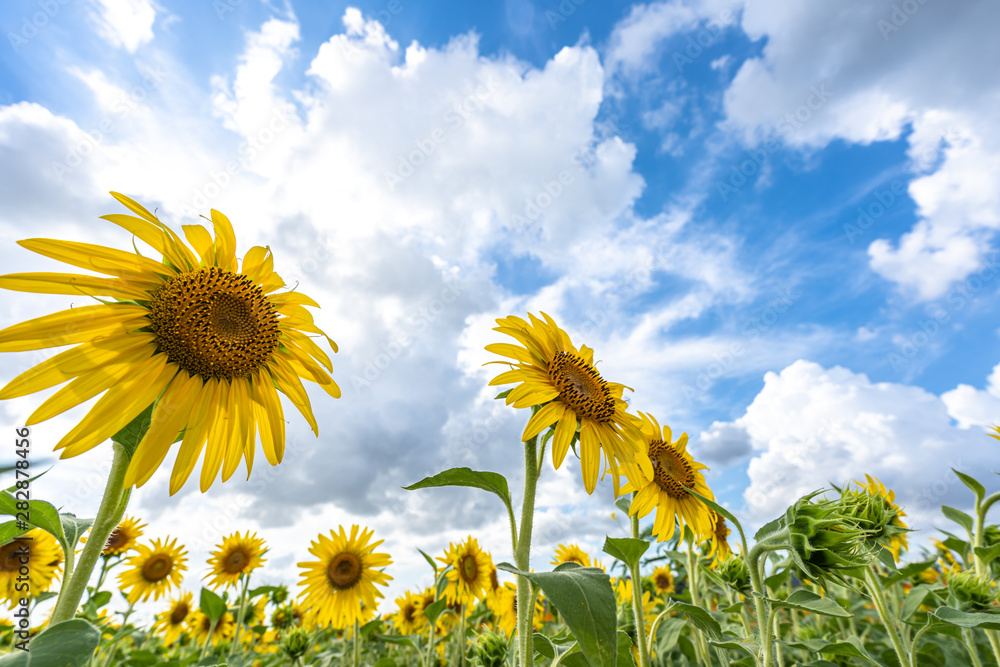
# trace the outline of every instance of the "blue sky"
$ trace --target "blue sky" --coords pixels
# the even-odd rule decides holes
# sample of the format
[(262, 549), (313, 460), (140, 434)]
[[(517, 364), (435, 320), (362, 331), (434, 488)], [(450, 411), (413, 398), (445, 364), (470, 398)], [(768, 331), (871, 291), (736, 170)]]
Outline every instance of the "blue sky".
[[(214, 207), (233, 218), (242, 245), (271, 244), (282, 275), (324, 304), (316, 318), (341, 346), (334, 368), (345, 398), (321, 408), (319, 439), (290, 422), (288, 461), (200, 495), (187, 488), (169, 501), (162, 473), (137, 492), (131, 508), (151, 521), (150, 535), (177, 534), (190, 545), (195, 566), (225, 531), (258, 529), (274, 548), (268, 576), (292, 583), (310, 536), (341, 523), (366, 522), (385, 538), (397, 560), (393, 592), (428, 578), (413, 545), (435, 553), (474, 530), (500, 561), (508, 551), (498, 507), (470, 492), (404, 493), (398, 487), (455, 464), (501, 471), (517, 484), (522, 415), (493, 404), (484, 363), (494, 317), (544, 310), (595, 351), (605, 377), (635, 388), (632, 405), (691, 435), (693, 455), (711, 467), (710, 483), (725, 503), (755, 524), (770, 519), (801, 493), (871, 473), (895, 489), (916, 525), (932, 535), (939, 504), (969, 505), (948, 467), (982, 473), (998, 460), (994, 442), (982, 434), (1000, 413), (996, 231), (1000, 224), (1000, 138), (994, 122), (997, 97), (996, 3), (846, 2), (831, 6), (773, 0), (692, 0), (633, 4), (597, 2), (314, 2), (98, 0), (15, 0), (0, 9), (6, 42), (0, 50), (0, 253), (11, 271), (49, 270), (12, 242), (30, 235), (75, 238), (124, 247), (130, 242), (96, 218), (118, 210), (109, 189), (133, 195), (176, 227)], [(536, 564), (543, 567), (556, 543), (576, 540), (593, 551), (614, 530), (609, 484), (588, 498), (572, 460), (543, 479)], [(100, 476), (111, 453), (101, 450), (57, 464), (42, 490), (83, 515), (97, 507)], [(3, 325), (66, 306), (68, 298), (4, 294)], [(40, 452), (72, 424), (73, 412), (36, 428)], [(9, 423), (21, 422), (41, 399), (31, 396), (0, 405)], [(27, 354), (0, 358), (4, 378), (35, 361)]]

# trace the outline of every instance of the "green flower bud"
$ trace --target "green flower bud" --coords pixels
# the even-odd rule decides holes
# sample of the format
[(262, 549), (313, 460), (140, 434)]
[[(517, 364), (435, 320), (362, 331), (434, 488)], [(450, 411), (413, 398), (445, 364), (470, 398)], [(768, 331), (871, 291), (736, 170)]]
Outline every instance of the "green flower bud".
[(901, 518), (905, 515), (895, 502), (895, 493), (887, 489), (879, 480), (866, 475), (867, 485), (855, 481), (856, 489), (844, 489), (840, 500), (844, 513), (853, 519), (860, 529), (864, 530), (866, 544), (873, 548), (877, 543), (889, 549), (898, 562), (901, 550), (907, 547), (906, 533), (910, 531)]
[(811, 579), (819, 580), (837, 570), (844, 570), (867, 566), (875, 558), (875, 552), (865, 541), (867, 533), (859, 527), (855, 519), (845, 512), (839, 501), (813, 500), (819, 491), (802, 498), (786, 511), (785, 524), (788, 530), (792, 557), (798, 567)]
[(288, 599), (289, 593), (287, 586), (281, 584), (275, 588), (275, 590), (271, 591), (269, 595), (270, 600), (274, 605), (279, 606), (283, 604)]
[(984, 546), (989, 547), (1000, 543), (1000, 526), (993, 525), (985, 526), (984, 533)]
[(475, 659), (477, 664), (483, 667), (502, 667), (505, 663), (508, 651), (508, 646), (506, 638), (501, 634), (496, 633), (490, 630), (486, 630), (478, 636), (474, 645)]
[(751, 591), (751, 581), (749, 569), (745, 560), (742, 556), (735, 554), (731, 554), (728, 558), (720, 563), (716, 572), (724, 582), (732, 588), (742, 593), (747, 594)]
[(953, 593), (960, 603), (960, 608), (964, 611), (979, 612), (993, 609), (993, 604), (997, 599), (997, 588), (989, 580), (978, 577), (973, 571), (965, 571), (948, 576), (948, 588)]
[(295, 660), (304, 656), (308, 651), (310, 647), (310, 643), (309, 632), (301, 628), (293, 628), (284, 637), (281, 642), (281, 647), (284, 652), (290, 659)]

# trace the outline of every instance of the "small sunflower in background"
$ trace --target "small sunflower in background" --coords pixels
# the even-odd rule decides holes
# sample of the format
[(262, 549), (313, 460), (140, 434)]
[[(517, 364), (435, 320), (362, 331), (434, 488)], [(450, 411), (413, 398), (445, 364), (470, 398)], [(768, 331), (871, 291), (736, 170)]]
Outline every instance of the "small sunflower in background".
[(200, 646), (204, 645), (210, 636), (212, 645), (216, 645), (220, 642), (232, 639), (235, 633), (235, 621), (231, 613), (227, 611), (216, 623), (213, 629), (211, 618), (199, 609), (190, 614), (188, 624), (189, 631), (195, 643)]
[(663, 595), (675, 592), (674, 578), (669, 566), (661, 566), (654, 569), (652, 576), (653, 585), (658, 595)]
[(0, 391), (0, 400), (20, 397), (68, 382), (27, 417), (26, 425), (37, 424), (103, 394), (80, 421), (55, 446), (63, 458), (77, 456), (108, 440), (155, 402), (150, 425), (133, 453), (124, 481), (125, 487), (143, 486), (163, 462), (174, 442), (182, 435), (170, 482), (171, 495), (182, 487), (204, 453), (199, 486), (205, 492), (220, 473), (225, 482), (245, 460), (248, 476), (252, 468), (258, 433), (266, 460), (276, 466), (283, 458), (286, 426), (278, 393), (284, 393), (318, 435), (318, 428), (302, 378), (318, 385), (336, 399), (342, 392), (326, 371), (333, 371), (329, 356), (306, 334), (325, 336), (304, 306), (319, 307), (309, 296), (296, 292), (276, 293), (285, 284), (274, 271), (270, 249), (253, 246), (238, 264), (235, 235), (230, 221), (219, 211), (211, 210), (212, 234), (200, 224), (182, 226), (188, 244), (141, 205), (120, 193), (110, 193), (135, 215), (112, 214), (102, 217), (124, 229), (163, 256), (160, 261), (140, 254), (87, 243), (38, 238), (19, 241), (20, 246), (52, 259), (100, 274), (22, 273), (0, 276), (0, 288), (26, 292), (92, 297), (101, 303), (75, 307), (14, 325), (0, 331), (0, 352), (28, 351), (63, 346), (71, 347), (17, 376)]
[[(29, 531), (19, 538), (0, 547), (0, 593), (13, 609), (22, 597), (35, 598), (47, 591), (62, 570), (63, 556), (61, 547), (56, 539), (46, 531), (36, 528)], [(26, 583), (21, 577), (21, 567), (26, 567), (28, 572)], [(18, 585), (28, 584), (27, 590), (17, 590)]]
[(375, 586), (385, 586), (392, 577), (379, 570), (392, 563), (389, 554), (373, 552), (383, 541), (370, 542), (374, 532), (367, 528), (362, 531), (357, 525), (352, 525), (349, 536), (341, 525), (338, 533), (330, 532), (330, 537), (320, 534), (317, 541), (312, 541), (309, 551), (320, 560), (297, 563), (302, 570), (300, 584), (304, 589), (300, 595), (318, 625), (346, 628), (373, 616), (377, 606), (377, 598), (385, 597)]
[(511, 365), (512, 369), (500, 374), (490, 382), (490, 386), (518, 383), (506, 396), (506, 403), (516, 408), (540, 407), (524, 428), (522, 440), (530, 440), (549, 427), (556, 426), (552, 442), (553, 465), (558, 470), (574, 441), (579, 437), (582, 475), (587, 493), (593, 493), (602, 469), (602, 451), (612, 473), (615, 494), (619, 495), (619, 464), (634, 475), (636, 443), (640, 436), (636, 417), (626, 413), (627, 405), (623, 399), (624, 385), (607, 382), (596, 369), (593, 350), (584, 345), (577, 348), (552, 318), (543, 312), (544, 321), (529, 313), (529, 322), (515, 316), (497, 319), (498, 326), (494, 330), (512, 337), (521, 344), (499, 343), (487, 345), (485, 350), (514, 360), (487, 362)]
[(257, 537), (256, 533), (252, 534), (247, 530), (244, 536), (237, 532), (223, 539), (223, 543), (217, 546), (217, 550), (212, 552), (208, 561), (211, 571), (205, 578), (210, 578), (209, 584), (214, 588), (222, 586), (227, 588), (236, 585), (242, 576), (249, 573), (267, 561), (261, 557), (266, 551), (263, 539)]
[(495, 617), (497, 625), (509, 637), (513, 636), (517, 621), (516, 586), (512, 583), (506, 583), (492, 594), (488, 600), (489, 607)]
[(409, 590), (395, 600), (398, 610), (392, 617), (392, 621), (400, 635), (410, 635), (419, 633), (428, 623), (419, 606), (420, 596)]
[(576, 544), (562, 545), (561, 543), (557, 548), (551, 564), (557, 566), (563, 563), (571, 562), (576, 563), (583, 567), (591, 567), (591, 557)]
[(105, 556), (117, 556), (122, 555), (136, 547), (138, 540), (143, 534), (143, 530), (147, 524), (141, 524), (139, 519), (129, 517), (125, 517), (111, 533), (101, 553)]
[[(666, 425), (661, 428), (654, 417), (640, 411), (642, 440), (642, 452), (636, 456), (643, 460), (643, 464), (634, 467), (637, 472), (621, 490), (621, 494), (637, 492), (630, 505), (629, 513), (643, 517), (656, 509), (653, 532), (659, 542), (669, 540), (673, 535), (676, 523), (689, 526), (696, 536), (705, 537), (711, 534), (713, 526), (709, 508), (687, 490), (690, 489), (709, 499), (715, 500), (712, 492), (706, 483), (702, 471), (708, 468), (695, 461), (687, 451), (688, 436), (684, 432), (677, 441), (672, 441), (671, 429)], [(651, 471), (647, 473), (647, 466), (651, 466)]]
[(484, 597), (486, 588), (490, 585), (489, 573), (493, 565), (489, 554), (481, 550), (476, 539), (470, 535), (466, 541), (458, 544), (451, 543), (445, 553), (445, 557), (438, 557), (439, 561), (451, 566), (446, 575), (448, 583), (444, 591), (444, 595), (449, 604), (474, 603)]
[(187, 626), (187, 622), (193, 611), (192, 599), (194, 595), (190, 592), (182, 594), (179, 598), (171, 600), (170, 608), (156, 615), (152, 631), (162, 633), (164, 645), (169, 646), (179, 639)]
[(280, 606), (273, 611), (271, 615), (271, 623), (273, 627), (281, 630), (285, 630), (294, 627), (303, 627), (307, 615), (306, 610), (293, 600), (285, 605)]
[(268, 600), (266, 596), (260, 596), (256, 602), (249, 602), (246, 607), (242, 633), (240, 641), (244, 643), (252, 643), (259, 639), (260, 635), (252, 630), (258, 626), (264, 627), (267, 619), (266, 607)]
[(149, 545), (136, 545), (137, 554), (128, 559), (127, 564), (131, 568), (119, 574), (119, 585), (130, 602), (147, 601), (151, 595), (155, 601), (172, 589), (179, 587), (186, 567), (186, 552), (174, 537), (171, 541), (156, 539)]
[(426, 622), (430, 622), (424, 614), (425, 609), (436, 601), (436, 592), (433, 587), (429, 587), (417, 595), (416, 601), (418, 614), (422, 616)]
[(713, 558), (713, 566), (725, 560), (731, 555), (732, 551), (728, 541), (731, 531), (726, 522), (725, 517), (713, 511), (710, 513), (713, 526), (711, 535), (711, 539), (708, 557)]
[[(612, 580), (612, 585), (614, 589), (618, 605), (631, 611), (633, 603), (633, 584), (631, 578)], [(645, 623), (645, 631), (648, 637), (652, 628), (652, 624), (656, 617), (655, 609), (656, 603), (649, 591), (642, 591), (642, 601), (643, 615)]]

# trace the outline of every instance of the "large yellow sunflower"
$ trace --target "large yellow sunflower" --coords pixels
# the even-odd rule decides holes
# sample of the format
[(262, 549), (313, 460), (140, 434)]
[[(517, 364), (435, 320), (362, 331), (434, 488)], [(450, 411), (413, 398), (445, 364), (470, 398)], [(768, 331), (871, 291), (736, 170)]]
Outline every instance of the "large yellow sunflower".
[(476, 539), (470, 535), (466, 541), (459, 544), (451, 543), (445, 553), (445, 557), (438, 557), (439, 561), (451, 566), (446, 575), (448, 583), (444, 591), (445, 597), (449, 604), (462, 603), (472, 603), (484, 597), (486, 588), (490, 585), (490, 571), (493, 566), (490, 555), (481, 550)]
[(529, 313), (530, 323), (516, 316), (498, 319), (494, 330), (511, 336), (521, 344), (499, 343), (487, 345), (485, 350), (515, 360), (488, 362), (508, 364), (514, 367), (494, 378), (489, 385), (519, 384), (506, 396), (506, 403), (516, 408), (541, 407), (529, 420), (521, 437), (526, 441), (555, 425), (552, 447), (553, 464), (558, 470), (577, 434), (579, 438), (582, 475), (588, 494), (594, 491), (601, 469), (602, 450), (611, 469), (615, 494), (619, 494), (619, 463), (630, 473), (636, 466), (636, 452), (639, 435), (636, 417), (626, 413), (627, 404), (622, 400), (624, 385), (606, 382), (595, 367), (592, 350), (584, 345), (577, 348), (552, 318), (543, 312), (544, 321)]
[(235, 631), (235, 620), (230, 612), (226, 611), (213, 628), (210, 617), (199, 609), (192, 612), (189, 616), (188, 626), (196, 645), (203, 646), (211, 633), (211, 642), (213, 646), (222, 641), (233, 638)]
[(302, 570), (300, 585), (305, 588), (300, 595), (319, 625), (331, 625), (335, 628), (346, 628), (374, 614), (377, 604), (376, 598), (384, 597), (375, 584), (385, 586), (392, 577), (379, 570), (391, 564), (390, 555), (385, 553), (374, 553), (374, 549), (382, 544), (382, 540), (370, 543), (374, 531), (367, 528), (359, 532), (359, 526), (353, 525), (349, 536), (341, 525), (338, 534), (330, 530), (330, 538), (320, 534), (317, 541), (312, 541), (309, 551), (320, 560), (297, 563)]
[(171, 541), (156, 539), (149, 545), (137, 545), (136, 549), (138, 553), (127, 560), (130, 568), (119, 575), (119, 586), (125, 593), (130, 602), (145, 601), (152, 595), (156, 601), (170, 590), (180, 586), (182, 574), (186, 569), (186, 552), (174, 537)]
[[(63, 554), (58, 541), (46, 531), (35, 528), (0, 548), (0, 593), (12, 609), (18, 604), (21, 598), (34, 598), (47, 591), (62, 568)], [(21, 579), (21, 568), (27, 568), (27, 579)]]
[(557, 566), (563, 563), (570, 562), (576, 563), (583, 567), (591, 567), (591, 560), (588, 554), (581, 549), (578, 545), (574, 544), (565, 545), (559, 544), (555, 553), (554, 559), (550, 563)]
[(635, 466), (636, 476), (629, 475), (629, 482), (621, 488), (621, 493), (638, 492), (631, 502), (629, 513), (644, 517), (656, 508), (653, 532), (659, 542), (672, 538), (675, 527), (675, 517), (682, 527), (687, 524), (697, 536), (706, 537), (710, 535), (713, 527), (710, 510), (685, 488), (693, 490), (705, 497), (714, 500), (712, 492), (705, 482), (702, 471), (708, 467), (694, 461), (686, 449), (688, 437), (684, 432), (676, 442), (672, 442), (672, 434), (669, 426), (660, 427), (654, 417), (640, 411), (643, 451), (637, 455), (645, 464)]
[(186, 592), (176, 599), (171, 600), (170, 608), (156, 615), (153, 631), (162, 633), (164, 644), (169, 646), (179, 639), (187, 624), (186, 622), (193, 612), (192, 601), (193, 596), (192, 592)]
[(419, 633), (427, 624), (427, 620), (420, 606), (421, 596), (412, 592), (408, 591), (395, 600), (398, 610), (392, 617), (393, 623), (400, 634), (405, 636)]
[(142, 536), (146, 524), (141, 524), (139, 519), (129, 517), (125, 517), (111, 533), (102, 551), (102, 555), (109, 556), (121, 555), (136, 547), (138, 538)]
[(223, 543), (217, 546), (217, 550), (212, 552), (208, 561), (211, 571), (205, 578), (211, 577), (209, 584), (214, 588), (221, 586), (229, 587), (237, 584), (241, 576), (250, 572), (266, 561), (262, 557), (266, 550), (263, 540), (248, 531), (243, 535), (237, 532), (223, 539)]
[(79, 242), (44, 239), (19, 240), (20, 245), (39, 254), (100, 274), (24, 273), (0, 276), (0, 287), (18, 291), (111, 298), (94, 305), (80, 306), (20, 323), (0, 331), (0, 351), (12, 352), (75, 345), (14, 378), (0, 392), (0, 400), (19, 397), (68, 382), (28, 417), (27, 425), (40, 423), (104, 392), (83, 419), (55, 445), (65, 459), (86, 452), (117, 433), (155, 401), (151, 424), (133, 455), (125, 477), (125, 487), (144, 485), (163, 461), (173, 443), (183, 434), (170, 481), (171, 495), (186, 482), (204, 451), (199, 487), (205, 492), (221, 470), (223, 482), (230, 478), (243, 459), (250, 474), (258, 435), (268, 463), (278, 465), (284, 454), (285, 426), (279, 393), (285, 393), (318, 435), (318, 427), (300, 378), (316, 383), (336, 399), (341, 390), (321, 366), (332, 371), (330, 359), (307, 333), (325, 336), (304, 306), (318, 307), (312, 299), (298, 292), (275, 293), (285, 284), (274, 271), (270, 249), (253, 246), (238, 265), (235, 235), (230, 221), (215, 209), (210, 212), (215, 239), (203, 225), (183, 225), (183, 231), (193, 250), (148, 210), (123, 194), (111, 193), (136, 216), (117, 214), (102, 217), (125, 229), (163, 256), (160, 261), (135, 253)]

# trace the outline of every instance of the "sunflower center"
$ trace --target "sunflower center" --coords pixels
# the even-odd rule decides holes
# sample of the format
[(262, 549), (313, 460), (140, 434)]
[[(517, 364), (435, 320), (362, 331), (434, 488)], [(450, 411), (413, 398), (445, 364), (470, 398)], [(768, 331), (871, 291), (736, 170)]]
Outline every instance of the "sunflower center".
[(141, 571), (143, 578), (149, 582), (157, 582), (167, 577), (171, 572), (173, 565), (173, 560), (168, 554), (158, 553), (149, 558), (143, 565)]
[(120, 527), (116, 527), (110, 535), (102, 553), (108, 554), (112, 554), (116, 553), (124, 547), (128, 541), (128, 537), (121, 531)]
[(578, 356), (564, 351), (558, 351), (548, 366), (548, 378), (559, 393), (559, 398), (572, 409), (577, 416), (590, 418), (602, 423), (612, 420), (615, 412), (615, 400), (608, 385), (593, 366)]
[(336, 555), (330, 562), (327, 569), (327, 573), (329, 581), (336, 589), (341, 590), (349, 589), (353, 586), (360, 580), (362, 572), (362, 564), (359, 557), (353, 553), (343, 552)]
[(670, 577), (662, 573), (655, 576), (655, 584), (656, 588), (660, 590), (664, 590), (669, 589), (672, 584)]
[(714, 532), (717, 539), (720, 540), (725, 541), (731, 532), (726, 523), (724, 517), (718, 516)]
[(661, 489), (674, 499), (678, 499), (690, 496), (684, 487), (693, 488), (695, 480), (694, 471), (690, 464), (671, 446), (660, 439), (649, 444), (649, 455), (654, 472), (654, 480)]
[(246, 551), (239, 549), (229, 553), (223, 561), (222, 566), (225, 572), (229, 574), (235, 574), (242, 573), (244, 569), (250, 561), (250, 556)]
[(179, 602), (172, 611), (170, 618), (171, 624), (176, 625), (182, 623), (189, 613), (189, 608), (186, 602)]
[(414, 604), (408, 603), (403, 607), (402, 611), (402, 615), (404, 619), (408, 622), (414, 621), (414, 617), (416, 612), (416, 608)]
[(479, 569), (475, 556), (467, 554), (460, 558), (458, 570), (464, 582), (471, 584), (477, 581)]
[(25, 542), (14, 541), (0, 548), (0, 572), (17, 572), (21, 565), (21, 558), (24, 553), (19, 551)]
[(153, 294), (149, 303), (150, 319), (160, 350), (167, 354), (167, 358), (189, 372), (207, 378), (232, 379), (251, 375), (271, 358), (279, 339), (277, 312), (260, 287), (249, 278), (217, 267), (206, 267), (171, 279)]

